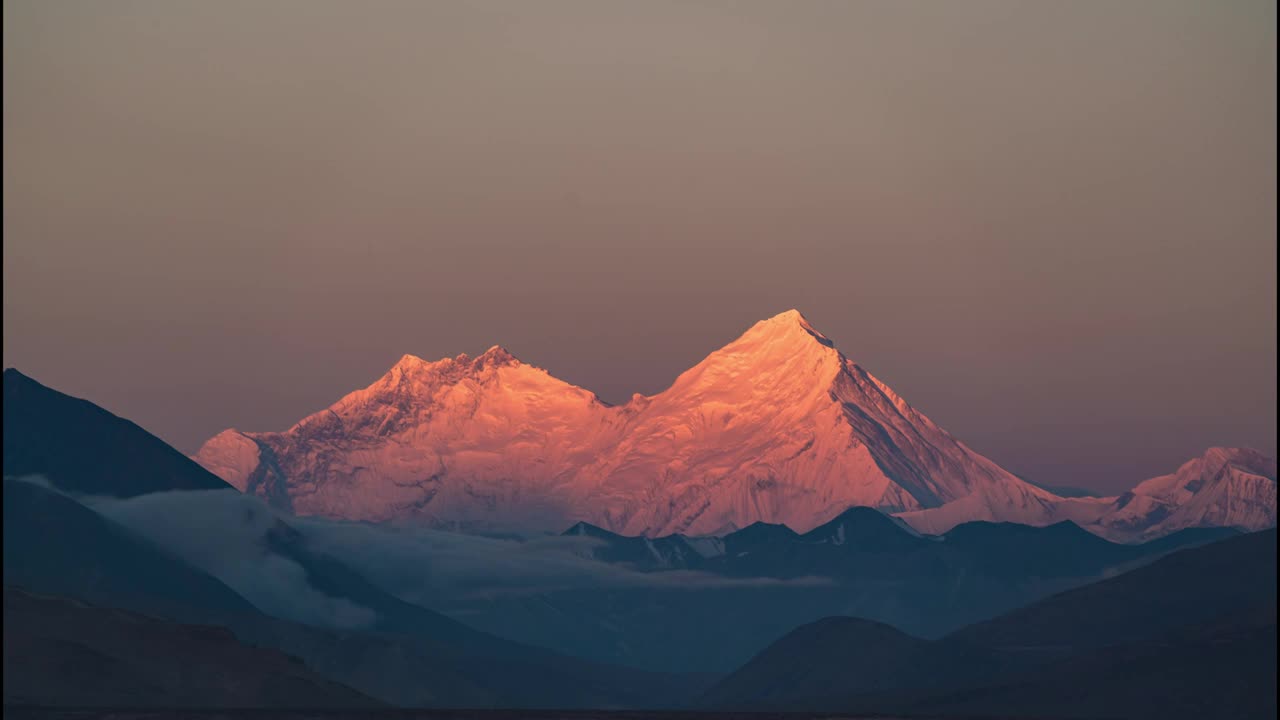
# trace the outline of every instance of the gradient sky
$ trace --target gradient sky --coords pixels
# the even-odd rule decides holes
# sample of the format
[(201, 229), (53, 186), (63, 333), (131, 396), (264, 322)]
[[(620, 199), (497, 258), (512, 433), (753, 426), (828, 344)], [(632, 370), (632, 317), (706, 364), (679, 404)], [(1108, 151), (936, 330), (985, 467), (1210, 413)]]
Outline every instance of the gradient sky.
[(616, 2), (25, 1), (4, 2), (4, 364), (132, 419), (188, 452), (219, 429), (277, 430), (376, 378), (406, 352), (428, 358), (480, 352), (494, 343), (613, 402), (666, 388), (676, 375), (759, 319), (796, 306), (839, 347), (976, 450), (1034, 481), (1115, 490), (1172, 468), (1211, 445), (1244, 445), (1276, 453), (1276, 10), (1272, 1)]

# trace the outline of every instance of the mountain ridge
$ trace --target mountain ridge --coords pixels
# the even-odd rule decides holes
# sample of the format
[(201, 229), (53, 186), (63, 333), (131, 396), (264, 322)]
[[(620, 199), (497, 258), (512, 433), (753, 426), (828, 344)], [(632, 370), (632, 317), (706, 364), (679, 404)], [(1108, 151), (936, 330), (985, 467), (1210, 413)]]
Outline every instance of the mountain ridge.
[[(195, 490), (226, 489), (230, 486), (215, 474), (192, 464), (188, 458), (135, 424), (85, 400), (67, 395), (44, 385), (13, 368), (3, 370), (3, 415), (7, 421), (3, 425), (3, 473), (7, 478), (38, 474), (65, 490), (83, 494), (132, 497), (162, 490)], [(68, 453), (63, 449), (69, 444), (79, 448), (78, 452)], [(144, 448), (146, 452), (129, 452), (125, 448)], [(98, 431), (103, 426), (110, 429), (109, 436)], [(143, 465), (138, 458), (146, 456), (147, 460)]]
[[(191, 457), (234, 486), (292, 512), (363, 521), (414, 521), (447, 528), (557, 532), (580, 520), (623, 535), (706, 535), (764, 520), (807, 532), (853, 506), (868, 506), (896, 515), (922, 533), (937, 534), (966, 521), (983, 520), (1045, 525), (1068, 518), (1107, 538), (1146, 539), (1207, 522), (1256, 529), (1275, 522), (1274, 468), (1271, 492), (1254, 480), (1235, 478), (1204, 510), (1167, 521), (1169, 506), (1187, 499), (1161, 496), (1128, 509), (1128, 522), (1107, 522), (1124, 511), (1124, 498), (1065, 498), (1017, 477), (953, 437), (842, 352), (796, 310), (761, 321), (678, 376), (666, 390), (616, 406), (494, 346), (481, 355), (429, 361), (407, 354), (378, 380), (280, 432), (222, 431)], [(1257, 508), (1246, 512), (1230, 506), (1244, 487)]]

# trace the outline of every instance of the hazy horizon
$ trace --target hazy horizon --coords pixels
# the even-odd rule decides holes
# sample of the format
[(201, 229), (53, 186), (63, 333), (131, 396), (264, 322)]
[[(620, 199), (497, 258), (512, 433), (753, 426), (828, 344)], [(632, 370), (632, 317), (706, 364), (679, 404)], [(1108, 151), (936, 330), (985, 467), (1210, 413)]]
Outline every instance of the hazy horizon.
[(665, 389), (677, 375), (757, 322), (794, 306), (842, 350), (975, 450), (1034, 482), (1114, 492), (1168, 471), (1212, 445), (1247, 446), (1276, 455), (1276, 17), (1274, 3), (1129, 0), (1118, 2), (415, 3), (267, 2), (4, 3), (4, 365), (133, 420), (187, 453), (221, 429), (279, 430), (379, 377), (405, 352), (433, 360), (496, 345), (614, 403)]

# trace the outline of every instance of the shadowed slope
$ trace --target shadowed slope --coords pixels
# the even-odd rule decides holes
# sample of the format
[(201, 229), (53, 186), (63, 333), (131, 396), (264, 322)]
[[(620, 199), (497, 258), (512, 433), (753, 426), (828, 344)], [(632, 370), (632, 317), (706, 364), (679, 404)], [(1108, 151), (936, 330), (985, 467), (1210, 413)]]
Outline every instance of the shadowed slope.
[[(1270, 530), (1176, 552), (1151, 564), (1110, 579), (1059, 594), (932, 642), (911, 638), (891, 628), (855, 619), (829, 619), (794, 630), (722, 681), (704, 696), (704, 705), (717, 708), (812, 709), (859, 712), (911, 712), (1049, 716), (1182, 718), (1234, 709), (1230, 716), (1269, 717), (1275, 706), (1276, 531)], [(1174, 684), (1163, 688), (1162, 677)]]
[(229, 485), (140, 427), (89, 402), (57, 392), (11, 368), (3, 371), (3, 473), (7, 478), (39, 474), (64, 491), (80, 494), (130, 497), (165, 490), (225, 489)]
[(4, 583), (52, 594), (71, 596), (97, 605), (126, 608), (183, 619), (211, 619), (258, 612), (255, 608), (224, 583), (56, 491), (30, 482), (6, 478), (3, 482)]
[(708, 692), (701, 702), (707, 708), (759, 711), (779, 710), (916, 715), (930, 717), (1011, 717), (1158, 720), (1199, 720), (1208, 716), (1266, 720), (1276, 714), (1276, 605), (1272, 603), (1246, 608), (1146, 638), (1087, 649), (1055, 661), (1036, 663), (995, 650), (953, 643), (927, 643), (892, 631), (876, 630), (865, 621), (834, 617), (796, 630)]
[(1065, 592), (1001, 616), (958, 631), (949, 638), (990, 647), (1084, 648), (1125, 642), (1158, 635), (1185, 625), (1208, 621), (1236, 609), (1245, 609), (1276, 602), (1276, 529), (1271, 529), (1176, 552), (1153, 563), (1113, 578)]

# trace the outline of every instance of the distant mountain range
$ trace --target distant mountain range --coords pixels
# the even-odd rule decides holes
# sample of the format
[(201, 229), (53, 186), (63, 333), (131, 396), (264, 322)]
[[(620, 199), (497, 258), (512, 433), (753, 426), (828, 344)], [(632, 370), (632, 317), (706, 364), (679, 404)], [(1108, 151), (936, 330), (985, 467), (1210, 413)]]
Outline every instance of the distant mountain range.
[(952, 437), (841, 351), (794, 309), (763, 321), (683, 374), (662, 393), (613, 407), (494, 346), (476, 359), (463, 355), (430, 363), (407, 354), (382, 378), (282, 432), (224, 431), (204, 444), (193, 458), (227, 482), (294, 514), (367, 521), (409, 520), (452, 529), (558, 532), (580, 520), (626, 536), (718, 535), (759, 522), (782, 524), (804, 533), (856, 505), (896, 515), (921, 532), (938, 534), (972, 520), (1047, 525), (1069, 519), (1109, 539), (1128, 542), (1149, 539), (1190, 527), (1219, 526), (1251, 531), (1276, 524), (1275, 461), (1244, 449), (1214, 448), (1167, 477), (1150, 480), (1118, 497), (1063, 496), (1022, 480)]
[[(563, 533), (569, 536), (588, 536), (599, 540), (593, 556), (608, 562), (622, 562), (646, 570), (694, 569), (730, 576), (787, 578), (809, 576), (866, 576), (867, 569), (857, 562), (871, 558), (903, 558), (936, 568), (942, 557), (964, 563), (971, 571), (1002, 573), (1010, 577), (1084, 577), (1183, 547), (1211, 542), (1240, 534), (1230, 527), (1191, 528), (1143, 544), (1119, 544), (1104, 540), (1068, 520), (1042, 527), (980, 521), (960, 525), (940, 536), (927, 536), (914, 532), (897, 519), (870, 508), (854, 507), (807, 533), (799, 534), (782, 525), (757, 523), (724, 536), (696, 537), (677, 535), (654, 538), (622, 536), (582, 522)], [(899, 578), (910, 573), (911, 567), (893, 559), (891, 572)]]
[[(1247, 516), (1256, 498), (1242, 491), (1268, 479), (1265, 459), (1217, 450), (1120, 498), (1081, 507), (1112, 508), (1080, 522), (1122, 521), (1125, 507), (1174, 522), (1143, 525), (1142, 533), (1163, 536), (1140, 544), (1116, 544), (1064, 521), (1038, 526), (975, 520), (931, 536), (872, 507), (849, 507), (803, 532), (759, 521), (717, 535), (623, 535), (581, 520), (556, 537), (504, 544), (517, 564), (533, 556), (533, 543), (566, 544), (592, 564), (661, 581), (567, 588), (515, 587), (515, 592), (423, 598), (410, 603), (390, 589), (383, 568), (363, 554), (317, 542), (316, 530), (333, 522), (277, 516), (127, 420), (7, 369), (4, 374), (4, 562), (7, 623), (26, 624), (20, 633), (5, 632), (5, 702), (134, 706), (289, 705), (306, 696), (328, 706), (579, 707), (680, 707), (696, 702), (718, 708), (808, 707), (878, 712), (1041, 714), (1047, 697), (1085, 718), (1114, 706), (1125, 717), (1152, 716), (1137, 703), (1167, 675), (1179, 683), (1152, 707), (1181, 718), (1179, 707), (1239, 710), (1231, 715), (1250, 718), (1266, 711), (1266, 676), (1274, 699), (1274, 531), (1245, 535), (1230, 527), (1173, 528), (1177, 523), (1219, 525), (1218, 505)], [(179, 495), (195, 503), (162, 518), (183, 537), (216, 532), (206, 547), (159, 541), (136, 517), (108, 509), (160, 504)], [(235, 548), (247, 548), (260, 573), (248, 577), (237, 570)], [(428, 554), (407, 558), (419, 576), (449, 558)], [(319, 600), (347, 618), (308, 616), (302, 606)], [(211, 524), (222, 498), (238, 503), (230, 522)], [(1099, 687), (1093, 706), (1071, 688)]]
[(532, 596), (515, 594), (480, 599), (443, 599), (436, 608), (496, 634), (590, 658), (645, 667), (724, 672), (746, 661), (756, 650), (790, 628), (832, 614), (848, 614), (886, 623), (923, 637), (936, 637), (1060, 591), (1134, 568), (1174, 551), (1239, 535), (1230, 528), (1187, 529), (1151, 542), (1133, 545), (1112, 543), (1066, 521), (1045, 527), (983, 522), (966, 523), (941, 536), (920, 536), (890, 517), (870, 508), (853, 508), (807, 533), (797, 534), (785, 526), (758, 523), (721, 537), (692, 538), (678, 535), (655, 538), (621, 536), (581, 522), (565, 534), (594, 539), (590, 549), (596, 559), (658, 574), (685, 571), (738, 580), (743, 584), (721, 588), (662, 587), (545, 591)]

